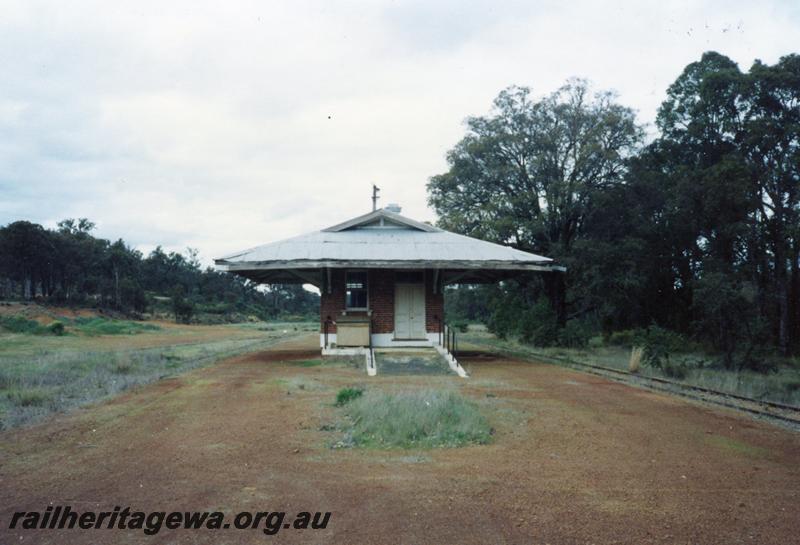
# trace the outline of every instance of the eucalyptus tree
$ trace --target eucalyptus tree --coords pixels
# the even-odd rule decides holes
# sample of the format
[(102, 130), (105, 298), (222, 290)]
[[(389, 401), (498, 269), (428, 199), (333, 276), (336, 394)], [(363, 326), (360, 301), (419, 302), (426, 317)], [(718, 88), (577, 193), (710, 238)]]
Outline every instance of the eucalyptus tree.
[[(570, 266), (574, 242), (582, 236), (585, 221), (597, 193), (620, 183), (625, 172), (627, 159), (636, 151), (644, 136), (632, 110), (617, 103), (613, 92), (592, 92), (585, 80), (574, 79), (555, 92), (538, 100), (533, 100), (528, 87), (509, 87), (497, 95), (490, 115), (467, 118), (467, 135), (446, 155), (450, 170), (431, 178), (428, 184), (429, 203), (437, 212), (443, 227), (481, 238), (551, 256)], [(561, 323), (566, 319), (566, 304), (563, 275), (547, 275), (546, 290)]]
[(774, 296), (777, 302), (778, 326), (778, 345), (786, 355), (800, 340), (800, 225), (800, 55), (794, 54), (783, 57), (772, 67), (757, 60), (749, 71), (749, 83), (743, 96), (748, 108), (746, 124), (742, 147), (751, 166), (759, 203), (757, 213), (764, 226), (765, 242), (763, 254), (767, 254), (772, 260), (763, 270), (773, 272)]
[[(693, 255), (699, 257), (693, 267), (697, 287), (708, 294), (707, 281), (719, 287), (721, 274), (730, 285), (739, 286), (739, 291), (714, 289), (718, 298), (731, 293), (741, 300), (741, 293), (752, 293), (751, 302), (765, 319), (773, 323), (777, 346), (787, 355), (797, 337), (800, 288), (798, 276), (798, 227), (800, 187), (800, 57), (791, 54), (770, 67), (757, 60), (748, 73), (742, 73), (732, 60), (715, 52), (708, 52), (698, 61), (690, 64), (668, 90), (667, 97), (659, 112), (658, 125), (662, 132), (661, 141), (673, 146), (671, 172), (684, 199), (685, 208), (696, 229)], [(741, 313), (715, 312), (720, 317), (718, 343), (729, 352), (734, 343), (728, 338), (743, 323)], [(699, 301), (696, 307), (701, 319), (709, 306)], [(703, 297), (714, 308), (720, 308), (719, 300)]]

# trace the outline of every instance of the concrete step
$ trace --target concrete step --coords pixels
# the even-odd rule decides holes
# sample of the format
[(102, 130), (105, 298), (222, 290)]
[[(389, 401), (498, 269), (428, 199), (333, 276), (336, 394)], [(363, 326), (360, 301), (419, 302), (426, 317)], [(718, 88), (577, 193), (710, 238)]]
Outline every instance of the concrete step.
[(374, 350), (378, 375), (404, 375), (417, 374), (444, 375), (453, 373), (445, 359), (433, 348), (383, 348)]

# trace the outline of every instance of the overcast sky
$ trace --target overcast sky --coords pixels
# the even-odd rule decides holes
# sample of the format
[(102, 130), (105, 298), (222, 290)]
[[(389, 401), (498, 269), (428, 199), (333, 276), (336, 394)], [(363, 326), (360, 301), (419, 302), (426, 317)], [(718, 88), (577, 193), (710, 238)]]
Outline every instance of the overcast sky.
[(746, 71), (756, 58), (772, 64), (782, 55), (800, 51), (800, 2), (671, 1), (591, 2), (420, 1), (416, 2), (142, 2), (11, 2), (0, 0), (0, 225), (24, 218), (51, 227), (65, 217), (88, 217), (97, 223), (99, 237), (123, 239), (145, 252), (160, 244), (173, 251), (195, 246), (206, 263), (223, 254), (327, 226), (371, 210), (371, 183), (381, 187), (381, 203), (399, 202), (409, 216), (422, 220), (436, 219), (426, 205), (426, 179), (446, 170), (445, 153), (462, 137), (465, 117), (487, 113), (497, 92), (512, 84), (531, 86), (536, 96), (550, 93), (571, 76), (587, 77), (597, 89), (616, 89), (621, 103), (637, 109), (641, 121), (651, 123), (668, 85), (707, 49), (731, 56)]

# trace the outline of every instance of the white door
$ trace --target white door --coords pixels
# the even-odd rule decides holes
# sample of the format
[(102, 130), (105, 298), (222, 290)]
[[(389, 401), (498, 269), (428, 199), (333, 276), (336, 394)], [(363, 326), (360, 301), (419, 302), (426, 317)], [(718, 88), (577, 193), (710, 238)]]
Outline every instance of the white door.
[(397, 283), (395, 287), (395, 339), (426, 339), (425, 318), (425, 295), (424, 284), (415, 284)]

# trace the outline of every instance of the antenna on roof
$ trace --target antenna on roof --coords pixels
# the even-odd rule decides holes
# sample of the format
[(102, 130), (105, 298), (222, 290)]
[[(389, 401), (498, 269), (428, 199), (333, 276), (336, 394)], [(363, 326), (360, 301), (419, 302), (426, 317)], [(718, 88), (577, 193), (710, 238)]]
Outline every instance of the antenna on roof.
[(373, 184), (373, 190), (372, 199), (373, 211), (376, 211), (377, 207), (378, 193), (380, 190), (377, 186)]

